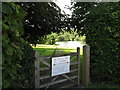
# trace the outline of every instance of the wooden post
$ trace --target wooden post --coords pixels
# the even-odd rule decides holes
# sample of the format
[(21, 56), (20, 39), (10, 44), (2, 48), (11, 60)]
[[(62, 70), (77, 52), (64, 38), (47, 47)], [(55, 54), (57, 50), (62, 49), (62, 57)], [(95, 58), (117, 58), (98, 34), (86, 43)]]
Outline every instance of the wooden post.
[(39, 56), (39, 52), (37, 51), (35, 51), (35, 55), (36, 59), (35, 64), (35, 88), (39, 88), (40, 86), (40, 65)]
[(90, 46), (86, 45), (84, 46), (83, 47), (83, 83), (84, 87), (88, 87), (87, 86), (90, 80)]
[(80, 86), (80, 47), (77, 47), (77, 55), (78, 67), (78, 86)]

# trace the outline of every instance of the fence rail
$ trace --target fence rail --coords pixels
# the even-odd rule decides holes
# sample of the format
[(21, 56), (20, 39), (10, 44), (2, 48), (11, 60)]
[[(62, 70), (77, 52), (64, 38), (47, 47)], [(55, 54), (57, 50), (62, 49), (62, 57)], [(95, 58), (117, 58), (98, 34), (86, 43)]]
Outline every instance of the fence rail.
[[(57, 55), (44, 56), (40, 56), (39, 52), (37, 50), (35, 53), (36, 58), (35, 65), (35, 88), (48, 88), (52, 87), (57, 86), (61, 88), (72, 86), (75, 86), (80, 87), (81, 85), (80, 78), (81, 80), (80, 75), (80, 49), (78, 46), (77, 51), (76, 53), (65, 54)], [(50, 75), (51, 71), (51, 63), (50, 63), (53, 57), (68, 56), (68, 55), (71, 56), (70, 61), (70, 72), (63, 74), (55, 76), (52, 76)], [(90, 56), (90, 47), (87, 45), (83, 47), (83, 77), (82, 82), (84, 86), (88, 86), (87, 85), (90, 79), (89, 76), (89, 70), (90, 64), (89, 66), (90, 58), (89, 60)]]

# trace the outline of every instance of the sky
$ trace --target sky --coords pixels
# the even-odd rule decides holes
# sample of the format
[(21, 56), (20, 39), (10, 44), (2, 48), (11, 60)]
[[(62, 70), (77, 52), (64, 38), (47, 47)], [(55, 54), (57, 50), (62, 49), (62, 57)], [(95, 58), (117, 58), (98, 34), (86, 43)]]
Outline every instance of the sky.
[(62, 9), (60, 10), (64, 10), (66, 14), (70, 14), (71, 16), (71, 11), (68, 9), (64, 8), (65, 6), (66, 5), (71, 6), (71, 0), (54, 0), (54, 2)]

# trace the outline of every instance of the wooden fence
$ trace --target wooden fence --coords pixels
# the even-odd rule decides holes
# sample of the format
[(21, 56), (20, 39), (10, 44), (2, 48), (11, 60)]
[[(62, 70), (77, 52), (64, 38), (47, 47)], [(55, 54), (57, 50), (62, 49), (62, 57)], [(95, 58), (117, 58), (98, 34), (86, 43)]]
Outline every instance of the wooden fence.
[[(90, 52), (90, 47), (87, 45), (86, 44), (83, 48), (83, 61), (84, 59), (83, 64), (83, 78), (81, 79), (80, 76), (80, 49), (81, 48), (77, 47), (77, 51), (76, 53), (64, 54), (59, 55), (43, 56), (45, 57), (41, 56), (40, 56), (39, 52), (36, 51), (35, 54), (36, 58), (35, 65), (35, 88), (61, 88), (76, 87), (80, 87), (82, 85), (80, 81), (80, 80), (82, 80), (83, 85), (86, 86), (87, 86), (88, 83), (90, 79), (89, 76), (89, 67), (90, 67), (89, 63), (90, 59), (89, 60), (90, 55), (89, 52), (90, 54), (89, 50)], [(50, 63), (52, 59), (52, 57), (68, 56), (69, 54), (70, 58), (70, 72), (63, 74), (55, 76), (51, 76), (50, 73), (51, 75), (51, 63)]]

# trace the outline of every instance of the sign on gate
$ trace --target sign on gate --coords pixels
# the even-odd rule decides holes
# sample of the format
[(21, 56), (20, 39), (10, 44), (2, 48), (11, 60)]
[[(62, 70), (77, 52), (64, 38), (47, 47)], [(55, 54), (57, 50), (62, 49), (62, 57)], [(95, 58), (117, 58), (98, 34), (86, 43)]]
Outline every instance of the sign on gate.
[(70, 56), (62, 56), (60, 57), (53, 57), (52, 59), (52, 63), (51, 76), (54, 76), (66, 73), (70, 72)]

